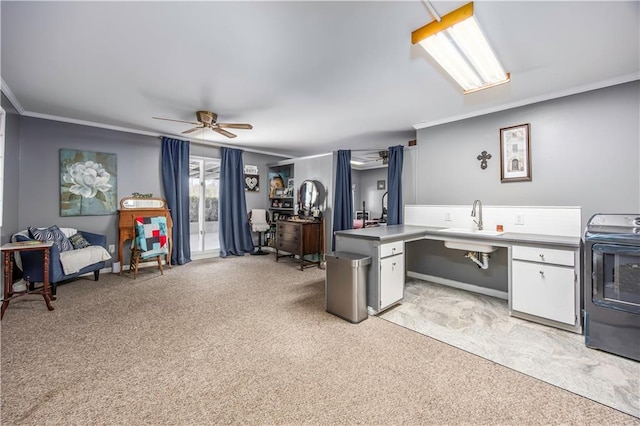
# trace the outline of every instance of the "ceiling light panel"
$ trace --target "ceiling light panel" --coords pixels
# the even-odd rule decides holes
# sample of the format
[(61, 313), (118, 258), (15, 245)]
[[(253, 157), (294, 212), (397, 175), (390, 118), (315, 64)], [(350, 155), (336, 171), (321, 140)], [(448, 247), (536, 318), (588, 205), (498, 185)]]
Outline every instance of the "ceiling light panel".
[(505, 72), (481, 30), (473, 14), (473, 3), (469, 3), (442, 17), (440, 21), (434, 21), (412, 32), (412, 42), (420, 44), (436, 61), (462, 88), (465, 94), (504, 83), (510, 81), (510, 74)]

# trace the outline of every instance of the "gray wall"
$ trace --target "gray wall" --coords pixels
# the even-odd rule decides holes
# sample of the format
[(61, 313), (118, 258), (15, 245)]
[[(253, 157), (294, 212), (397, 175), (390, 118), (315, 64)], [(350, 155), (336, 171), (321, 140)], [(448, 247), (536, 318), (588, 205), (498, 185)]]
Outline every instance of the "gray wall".
[(268, 163), (272, 163), (283, 159), (280, 157), (270, 156), (248, 152), (243, 152), (243, 165), (253, 165), (258, 167), (259, 175), (259, 191), (245, 191), (246, 202), (248, 211), (254, 208), (266, 209), (270, 206), (268, 197), (269, 196)]
[(334, 180), (334, 155), (329, 154), (310, 158), (301, 158), (293, 160), (294, 166), (294, 176), (296, 187), (296, 195), (297, 197), (299, 187), (304, 180), (317, 180), (325, 187), (325, 206), (323, 212), (325, 223), (325, 251), (330, 251), (333, 225)]
[(508, 268), (508, 256), (506, 248), (500, 248), (490, 254), (488, 269), (484, 270), (480, 268), (472, 261), (464, 257), (467, 252), (460, 250), (453, 250), (445, 247), (442, 241), (427, 240), (406, 243), (406, 262), (412, 266), (409, 271), (440, 277), (459, 282), (472, 284), (487, 288), (504, 292), (508, 292), (508, 282), (507, 278)]
[[(628, 213), (640, 213), (640, 82), (628, 83), (447, 124), (419, 130), (417, 135), (416, 204), (440, 205), (444, 204), (471, 205), (475, 199), (480, 199), (486, 205), (568, 206), (581, 206), (583, 227), (591, 216), (597, 212)], [(530, 122), (531, 131), (532, 182), (500, 183), (499, 128)], [(459, 251), (436, 252), (432, 258), (425, 254), (408, 257), (408, 270), (426, 274), (432, 273), (435, 264), (440, 276), (468, 283), (476, 283), (483, 273), (471, 268), (467, 272), (459, 270)], [(493, 155), (486, 170), (480, 170), (480, 162), (475, 158), (484, 150)], [(505, 287), (506, 275), (497, 286)]]
[(164, 197), (161, 187), (160, 160), (160, 150), (161, 142), (159, 138), (79, 125), (21, 116), (19, 186), (20, 192), (18, 229), (11, 230), (14, 232), (32, 226), (41, 227), (55, 225), (79, 229), (106, 235), (108, 244), (117, 244), (118, 233), (117, 224), (117, 215), (64, 217), (60, 217), (60, 204), (59, 149), (64, 148), (113, 153), (117, 155), (117, 200), (134, 192), (150, 193), (158, 197)]
[(6, 113), (4, 165), (3, 213), (0, 242), (2, 244), (9, 242), (12, 235), (18, 227), (19, 219), (19, 167), (20, 153), (19, 149), (20, 129), (20, 118), (13, 105), (2, 95), (2, 107)]
[[(484, 116), (419, 130), (418, 137), (417, 204), (456, 204), (471, 205), (475, 199), (481, 199), (485, 205), (582, 206), (583, 226), (590, 216), (598, 212), (629, 213), (640, 211), (640, 81), (630, 83), (544, 102)], [(530, 122), (531, 135), (532, 182), (500, 183), (499, 128)], [(484, 150), (493, 155), (486, 170), (480, 170), (480, 162), (475, 158)]]
[[(3, 234), (10, 235), (29, 226), (50, 226), (54, 224), (63, 227), (70, 227), (105, 234), (109, 245), (118, 243), (117, 215), (65, 217), (60, 217), (59, 198), (59, 149), (64, 148), (113, 153), (117, 155), (117, 200), (134, 192), (151, 193), (155, 196), (164, 197), (161, 178), (161, 138), (86, 126), (19, 116), (19, 161), (6, 161), (5, 170), (13, 170), (18, 178), (15, 183), (20, 195), (17, 204), (18, 221), (8, 221), (2, 230)], [(247, 208), (266, 208), (268, 204), (268, 193), (265, 186), (267, 179), (267, 164), (281, 158), (246, 152), (242, 156), (245, 164), (258, 165), (260, 173), (261, 192), (246, 193)], [(220, 148), (190, 143), (190, 154), (220, 158)], [(8, 180), (4, 191), (11, 191), (13, 183)]]

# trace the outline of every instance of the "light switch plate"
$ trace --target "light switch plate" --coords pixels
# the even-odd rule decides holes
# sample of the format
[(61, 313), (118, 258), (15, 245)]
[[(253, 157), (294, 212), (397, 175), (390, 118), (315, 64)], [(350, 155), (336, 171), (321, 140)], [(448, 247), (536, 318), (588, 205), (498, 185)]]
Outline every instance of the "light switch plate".
[(517, 213), (515, 216), (514, 224), (517, 225), (524, 225), (524, 214), (522, 213)]

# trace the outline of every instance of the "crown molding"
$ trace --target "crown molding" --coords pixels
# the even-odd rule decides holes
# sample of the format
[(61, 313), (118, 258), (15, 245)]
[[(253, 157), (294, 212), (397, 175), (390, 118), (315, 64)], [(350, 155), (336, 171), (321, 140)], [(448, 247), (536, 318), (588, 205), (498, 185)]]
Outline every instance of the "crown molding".
[(572, 88), (526, 99), (481, 110), (437, 120), (415, 124), (412, 126), (417, 130), (467, 119), (528, 105), (590, 91), (626, 83), (631, 81), (640, 80), (640, 73), (633, 73), (602, 81)]
[(7, 98), (20, 115), (24, 115), (24, 109), (18, 100), (4, 80), (0, 78), (0, 88), (2, 92)]

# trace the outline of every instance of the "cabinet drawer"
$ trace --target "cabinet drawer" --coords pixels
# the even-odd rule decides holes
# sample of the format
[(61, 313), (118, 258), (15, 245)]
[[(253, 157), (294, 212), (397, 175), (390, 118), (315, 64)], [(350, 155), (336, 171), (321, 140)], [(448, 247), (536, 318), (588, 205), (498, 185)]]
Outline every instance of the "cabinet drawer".
[(300, 240), (300, 238), (298, 234), (288, 233), (283, 233), (281, 232), (277, 234), (277, 237), (278, 241), (295, 243), (297, 244)]
[(538, 247), (512, 246), (512, 259), (523, 260), (535, 262), (568, 266), (575, 266), (575, 256), (573, 251)]
[(299, 245), (295, 243), (282, 241), (278, 240), (276, 243), (276, 247), (278, 250), (282, 250), (291, 253), (298, 253), (299, 251)]
[(403, 253), (403, 241), (396, 241), (398, 242), (384, 244), (380, 246), (380, 257), (383, 258)]
[(520, 261), (512, 261), (512, 270), (511, 308), (513, 310), (564, 323), (574, 325), (576, 321), (575, 303), (576, 299), (575, 288), (575, 272), (573, 268)]
[(300, 228), (297, 224), (293, 224), (284, 222), (278, 222), (278, 232), (289, 233), (291, 234), (300, 235)]

